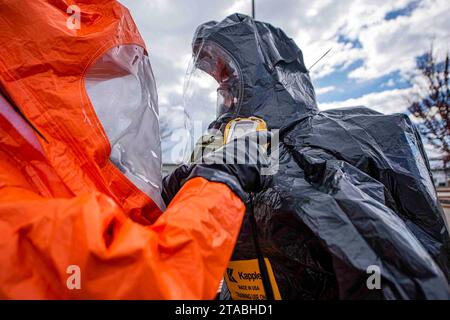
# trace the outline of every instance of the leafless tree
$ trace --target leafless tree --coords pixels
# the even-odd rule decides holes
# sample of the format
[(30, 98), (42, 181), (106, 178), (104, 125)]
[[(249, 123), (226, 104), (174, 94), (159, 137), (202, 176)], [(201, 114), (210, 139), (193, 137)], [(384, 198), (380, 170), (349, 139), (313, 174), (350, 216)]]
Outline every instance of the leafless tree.
[(443, 159), (445, 163), (450, 161), (450, 103), (449, 62), (449, 56), (448, 52), (443, 62), (438, 62), (436, 56), (433, 51), (432, 47), (425, 55), (417, 59), (417, 70), (420, 78), (418, 83), (417, 90), (409, 100), (409, 106), (408, 108), (412, 115), (418, 119), (418, 129), (427, 142), (434, 146), (443, 153)]

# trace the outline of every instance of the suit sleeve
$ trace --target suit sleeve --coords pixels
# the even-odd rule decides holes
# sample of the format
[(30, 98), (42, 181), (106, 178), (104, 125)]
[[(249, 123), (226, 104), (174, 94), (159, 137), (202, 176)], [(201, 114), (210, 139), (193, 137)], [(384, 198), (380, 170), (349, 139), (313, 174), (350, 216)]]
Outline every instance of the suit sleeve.
[(240, 227), (244, 211), (244, 204), (226, 185), (208, 181), (202, 178), (194, 178), (185, 184), (163, 215), (152, 226), (144, 226), (131, 221), (113, 200), (101, 193), (94, 193), (68, 198), (48, 198), (35, 193), (26, 180), (20, 178), (21, 168), (10, 166), (7, 161), (0, 160), (0, 253), (0, 297), (20, 299), (70, 298), (91, 299), (209, 299), (213, 298), (232, 252)]

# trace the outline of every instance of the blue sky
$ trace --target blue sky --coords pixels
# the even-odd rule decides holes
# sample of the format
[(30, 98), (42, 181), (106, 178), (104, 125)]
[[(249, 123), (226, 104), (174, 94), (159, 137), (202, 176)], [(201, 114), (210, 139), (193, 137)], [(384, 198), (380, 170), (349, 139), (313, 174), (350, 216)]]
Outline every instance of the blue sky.
[[(344, 101), (348, 99), (360, 97), (370, 93), (382, 92), (391, 89), (404, 89), (412, 86), (411, 79), (402, 76), (399, 70), (394, 71), (379, 77), (375, 77), (364, 81), (358, 81), (347, 76), (351, 71), (355, 70), (363, 65), (364, 59), (358, 59), (349, 66), (340, 70), (331, 73), (314, 81), (315, 86), (319, 88), (329, 88), (319, 94), (321, 103), (330, 103)], [(418, 8), (420, 1), (412, 1), (402, 7), (386, 12), (384, 19), (385, 21), (394, 20), (403, 16), (410, 17), (413, 12)], [(350, 45), (352, 48), (363, 49), (363, 46), (357, 37), (353, 39), (347, 38), (345, 34), (339, 34), (337, 42)]]
[[(330, 52), (310, 72), (316, 91), (320, 109), (326, 109), (356, 105), (363, 105), (385, 113), (406, 112), (408, 98), (417, 87), (417, 78), (415, 72), (415, 60), (433, 45), (439, 57), (450, 49), (450, 0), (341, 0), (337, 1), (325, 0), (256, 0), (256, 18), (281, 28), (294, 39), (303, 52), (307, 66), (311, 65), (331, 47)], [(221, 20), (229, 14), (236, 12), (251, 14), (250, 0), (222, 1), (218, 0), (123, 0), (121, 2), (129, 8), (148, 47), (158, 87), (162, 126), (174, 130), (182, 125), (183, 87), (186, 71), (190, 58), (190, 43), (197, 25), (210, 20)], [(171, 147), (170, 143), (163, 141), (163, 149)]]

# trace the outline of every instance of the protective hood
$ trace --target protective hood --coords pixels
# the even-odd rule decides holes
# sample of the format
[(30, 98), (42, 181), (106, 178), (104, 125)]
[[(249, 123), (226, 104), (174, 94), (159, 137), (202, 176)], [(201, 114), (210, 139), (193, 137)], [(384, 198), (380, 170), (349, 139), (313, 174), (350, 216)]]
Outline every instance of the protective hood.
[[(202, 24), (197, 29), (193, 41), (193, 56), (198, 59), (204, 56), (203, 51), (207, 50), (213, 46), (218, 48), (229, 56), (236, 68), (239, 79), (239, 85), (236, 96), (235, 107), (226, 112), (221, 112), (210, 128), (222, 129), (231, 118), (256, 116), (263, 119), (267, 124), (269, 129), (281, 128), (293, 119), (301, 118), (318, 112), (314, 90), (304, 63), (302, 53), (292, 39), (288, 38), (283, 31), (267, 23), (256, 21), (246, 15), (234, 14), (219, 22), (212, 21)], [(211, 77), (218, 78), (210, 73)]]
[[(28, 2), (24, 11), (24, 3), (6, 0), (0, 3), (0, 42), (0, 84), (11, 100), (20, 110), (23, 116), (35, 129), (49, 160), (73, 194), (88, 193), (97, 190), (109, 195), (126, 209), (140, 211), (143, 206), (154, 213), (155, 203), (162, 209), (161, 188), (161, 158), (156, 87), (145, 46), (127, 9), (113, 0), (91, 1), (88, 5), (85, 1), (41, 0)], [(33, 24), (30, 28), (29, 17), (33, 17)]]

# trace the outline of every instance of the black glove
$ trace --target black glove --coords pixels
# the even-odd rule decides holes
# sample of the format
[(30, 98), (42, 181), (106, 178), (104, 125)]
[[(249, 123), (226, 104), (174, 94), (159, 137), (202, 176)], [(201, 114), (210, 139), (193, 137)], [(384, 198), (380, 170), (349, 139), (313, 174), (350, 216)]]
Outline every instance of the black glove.
[(224, 183), (230, 188), (246, 203), (249, 193), (259, 191), (263, 184), (263, 180), (264, 176), (261, 175), (261, 168), (268, 165), (268, 160), (266, 154), (266, 150), (258, 143), (266, 143), (268, 137), (266, 131), (261, 131), (233, 140), (219, 149), (206, 155), (196, 163), (186, 165), (182, 165), (169, 175), (163, 179), (163, 190), (162, 195), (167, 206), (175, 195), (186, 181), (195, 177), (202, 177), (210, 181)]
[(162, 189), (162, 197), (167, 207), (171, 201), (175, 196), (185, 182), (187, 177), (188, 177), (194, 166), (190, 165), (183, 164), (176, 168), (174, 171), (163, 178)]

